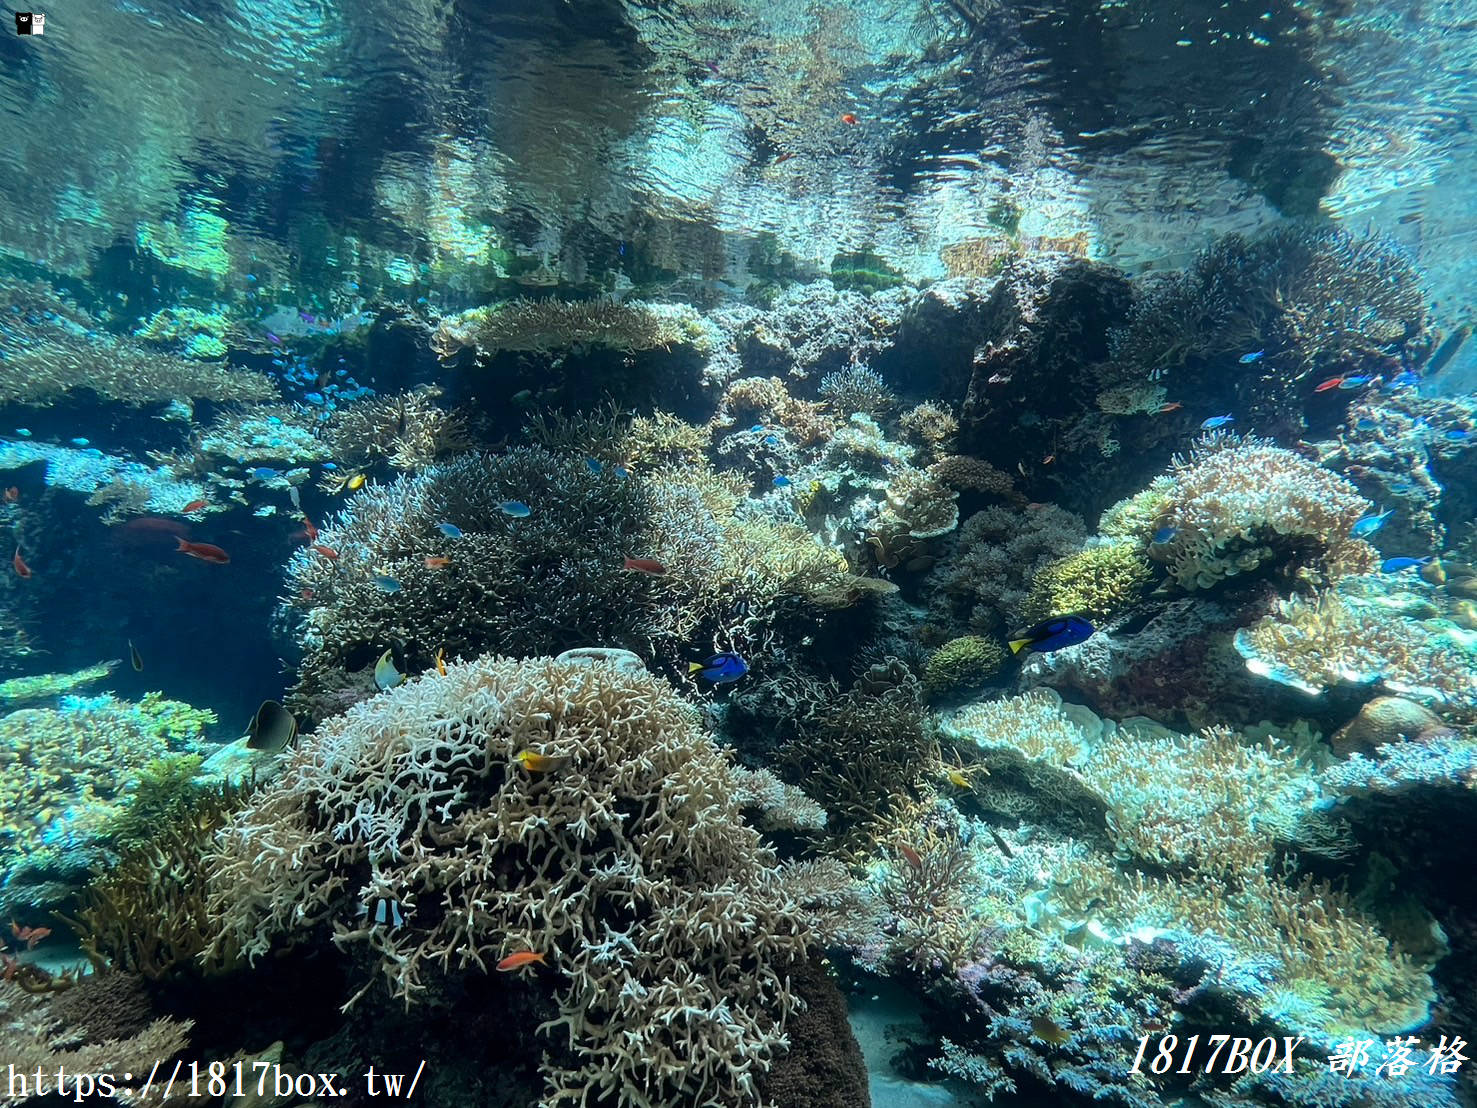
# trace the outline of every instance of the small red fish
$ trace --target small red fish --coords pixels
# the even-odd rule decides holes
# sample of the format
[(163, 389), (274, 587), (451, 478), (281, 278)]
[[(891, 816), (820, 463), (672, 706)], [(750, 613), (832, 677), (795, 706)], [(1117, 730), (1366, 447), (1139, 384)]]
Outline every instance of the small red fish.
[(325, 545), (315, 543), (312, 546), (313, 551), (331, 560), (338, 560), (340, 555), (336, 550)]
[(1320, 393), (1335, 389), (1342, 385), (1344, 377), (1334, 377), (1324, 381), (1317, 386), (1313, 392)]
[(495, 967), (497, 971), (505, 972), (524, 968), (534, 963), (545, 964), (545, 954), (541, 952), (521, 951), (509, 955), (498, 961)]
[(653, 559), (625, 557), (623, 569), (652, 575), (665, 575), (667, 571), (665, 566), (660, 562)]
[(841, 115), (840, 119), (844, 123), (850, 125), (855, 125), (859, 124), (859, 118), (853, 113), (848, 112)]
[(23, 579), (29, 579), (32, 575), (32, 571), (23, 559), (17, 546), (12, 562), (13, 567), (16, 574)]
[(304, 516), (302, 520), (303, 526), (303, 533), (309, 543), (316, 543), (319, 536), (319, 531), (309, 518)]
[(52, 930), (48, 927), (23, 927), (18, 925), (16, 921), (12, 918), (11, 927), (13, 936), (18, 940), (26, 943), (27, 949), (32, 949), (41, 941), (48, 937)]
[(773, 161), (772, 165), (778, 165), (790, 160), (796, 156), (794, 152), (783, 152), (776, 156)]
[(923, 863), (920, 855), (915, 849), (906, 843), (900, 841), (897, 845), (898, 851), (915, 871), (922, 871), (923, 867)]
[(1158, 410), (1159, 413), (1167, 413), (1179, 410), (1183, 407), (1183, 403), (1176, 401), (1170, 401), (1161, 405)]
[(190, 542), (181, 537), (177, 537), (177, 552), (183, 552), (190, 556), (212, 564), (228, 564), (230, 560), (229, 555), (221, 548), (212, 544)]
[(209, 502), (207, 499), (195, 499), (185, 505), (180, 514), (190, 514), (200, 510), (208, 506)]
[(307, 587), (305, 587), (300, 590), (299, 596), (302, 601), (307, 602), (313, 600), (315, 595), (314, 590)]
[(424, 560), (425, 567), (429, 569), (439, 569), (447, 567), (451, 564), (451, 558), (443, 556), (433, 556), (427, 555)]
[(4, 489), (4, 501), (7, 503), (15, 503), (19, 498), (20, 493), (18, 487), (12, 486)]

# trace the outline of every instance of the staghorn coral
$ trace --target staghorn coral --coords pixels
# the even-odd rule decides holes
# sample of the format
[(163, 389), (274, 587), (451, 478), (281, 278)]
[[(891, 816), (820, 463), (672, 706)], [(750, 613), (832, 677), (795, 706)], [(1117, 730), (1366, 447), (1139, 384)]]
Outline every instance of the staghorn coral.
[(861, 413), (877, 418), (891, 411), (897, 405), (897, 399), (880, 374), (861, 363), (854, 363), (844, 368), (825, 375), (818, 386), (818, 393), (840, 418), (847, 419), (854, 414)]
[(364, 399), (343, 406), (336, 410), (322, 432), (334, 458), (351, 465), (365, 465), (382, 458), (398, 471), (424, 470), (442, 456), (466, 449), (470, 444), (465, 419), (457, 412), (444, 409), (434, 402), (443, 394), (438, 386), (423, 386), (406, 392)]
[[(7, 1063), (13, 1067), (9, 1082), (0, 1086), (0, 1107), (15, 1108), (34, 1102), (37, 1074), (47, 1077), (47, 1092), (55, 1096), (58, 1074), (66, 1073), (66, 1098), (80, 1100), (106, 1097), (122, 1104), (138, 1103), (140, 1091), (157, 1067), (187, 1048), (192, 1023), (166, 1018), (146, 1020), (146, 1006), (111, 974), (84, 977), (67, 991), (50, 996), (26, 994), (18, 984), (0, 980), (0, 1038), (5, 1042)], [(96, 1075), (107, 1075), (109, 1087), (104, 1087)]]
[(711, 340), (697, 314), (687, 305), (631, 302), (619, 303), (604, 300), (572, 302), (523, 298), (475, 309), (442, 319), (431, 341), (432, 348), (441, 358), (449, 358), (462, 349), (472, 347), (484, 355), (502, 351), (546, 351), (578, 346), (602, 346), (627, 351), (644, 350), (686, 343), (705, 349)]
[[(546, 1103), (579, 1102), (590, 1088), (601, 1087), (618, 1105), (752, 1100), (756, 1073), (783, 1044), (785, 1022), (795, 1005), (784, 972), (822, 937), (806, 889), (835, 891), (828, 867), (781, 866), (740, 819), (732, 764), (699, 728), (694, 711), (657, 678), (616, 664), (485, 658), (421, 678), (329, 721), (290, 755), (288, 765), (222, 833), (213, 863), (211, 902), (226, 936), (252, 958), (320, 923), (332, 923), (336, 944), (370, 955), (384, 984), (409, 1005), (428, 1002), (445, 974), (475, 974), (513, 950), (536, 949), (548, 959), (530, 986), (551, 992), (558, 1012), (539, 1029), (553, 1040), (542, 1058)], [(407, 918), (403, 928), (374, 927), (359, 906), (378, 896), (395, 897)], [(530, 775), (512, 759), (526, 749), (569, 760), (553, 772)]]
[(150, 692), (135, 705), (106, 695), (85, 699), (65, 695), (56, 709), (24, 708), (0, 718), (0, 830), (18, 856), (32, 854), (45, 844), (99, 835), (124, 803), (128, 788), (151, 760), (166, 753), (195, 753), (203, 749), (204, 729), (217, 721), (214, 715)]
[(937, 459), (927, 469), (928, 475), (944, 485), (957, 490), (987, 493), (1018, 503), (1024, 502), (1009, 476), (984, 460), (962, 455), (947, 455)]
[(1374, 508), (1348, 481), (1295, 453), (1258, 439), (1217, 433), (1202, 438), (1189, 458), (1176, 459), (1170, 474), (1174, 484), (1153, 525), (1171, 529), (1169, 540), (1151, 545), (1149, 552), (1185, 590), (1209, 589), (1230, 577), (1291, 563), (1304, 575), (1316, 574), (1325, 579), (1372, 570), (1379, 556), (1370, 545), (1350, 535), (1354, 524)]
[(193, 500), (208, 496), (209, 490), (197, 480), (179, 477), (168, 464), (153, 470), (143, 463), (103, 454), (95, 448), (79, 449), (40, 442), (0, 440), (0, 468), (17, 468), (38, 462), (46, 463), (45, 480), (48, 486), (99, 497), (97, 503), (108, 504), (113, 515), (126, 514), (130, 507), (105, 490), (112, 485), (121, 486), (118, 496), (128, 502), (139, 489), (147, 491), (146, 502), (131, 504), (140, 511), (158, 514), (181, 514), (183, 508)]
[(965, 636), (951, 640), (930, 655), (924, 667), (923, 683), (930, 695), (936, 697), (947, 696), (982, 685), (995, 676), (1003, 666), (1007, 658), (1006, 650), (996, 641), (975, 636)]
[(1068, 613), (1077, 613), (1096, 621), (1107, 621), (1120, 615), (1140, 598), (1153, 579), (1153, 568), (1134, 544), (1116, 543), (1096, 546), (1048, 564), (1034, 575), (1024, 609), (1025, 620), (1033, 622)]
[(108, 401), (139, 407), (186, 397), (229, 403), (275, 400), (279, 395), (271, 379), (261, 374), (229, 368), (226, 364), (186, 359), (107, 332), (92, 317), (45, 285), (36, 283), (0, 288), (0, 354), (7, 368), (0, 376), (0, 403), (46, 406), (77, 390), (88, 390)]
[(1160, 280), (1134, 302), (1128, 324), (1110, 335), (1113, 358), (1125, 377), (1161, 376), (1188, 366), (1197, 368), (1256, 349), (1267, 349), (1278, 381), (1289, 385), (1311, 375), (1376, 372), (1399, 365), (1398, 350), (1414, 356), (1429, 347), (1427, 311), (1420, 275), (1395, 244), (1376, 238), (1357, 239), (1341, 229), (1282, 227), (1257, 241), (1229, 234), (1202, 253), (1187, 272)]
[(191, 771), (199, 767), (199, 758), (181, 758), (148, 767), (135, 784), (129, 806), (112, 824), (118, 854), (107, 866), (96, 869), (80, 896), (80, 907), (69, 923), (78, 934), (80, 945), (92, 961), (153, 980), (203, 973), (220, 973), (235, 967), (237, 953), (233, 945), (218, 934), (218, 921), (206, 908), (208, 881), (207, 853), (218, 830), (245, 804), (250, 789), (223, 783), (210, 786), (195, 785)]

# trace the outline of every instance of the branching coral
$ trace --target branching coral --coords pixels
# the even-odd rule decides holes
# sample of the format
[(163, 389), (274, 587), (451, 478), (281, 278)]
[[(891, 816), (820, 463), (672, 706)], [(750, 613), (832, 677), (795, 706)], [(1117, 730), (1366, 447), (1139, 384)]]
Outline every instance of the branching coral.
[(1067, 613), (1077, 613), (1095, 620), (1108, 620), (1121, 614), (1139, 599), (1153, 579), (1153, 569), (1135, 544), (1116, 543), (1092, 547), (1043, 567), (1033, 578), (1025, 607), (1025, 619), (1032, 622)]
[(733, 381), (724, 392), (711, 425), (716, 429), (753, 422), (785, 430), (800, 447), (827, 441), (835, 434), (840, 422), (817, 403), (792, 397), (781, 378), (746, 377)]
[(963, 455), (945, 455), (934, 462), (926, 469), (929, 476), (950, 488), (991, 494), (1015, 502), (1023, 502), (1024, 498), (1017, 492), (1009, 475), (983, 460)]
[(136, 705), (105, 696), (88, 699), (64, 697), (58, 709), (20, 709), (0, 719), (0, 826), (13, 849), (22, 855), (37, 849), (45, 842), (97, 834), (124, 801), (128, 786), (151, 760), (169, 752), (194, 753), (203, 748), (203, 728), (216, 722), (214, 715), (149, 693)]
[(444, 455), (465, 449), (471, 444), (464, 419), (459, 413), (442, 408), (435, 402), (443, 390), (435, 386), (424, 386), (407, 392), (364, 399), (338, 408), (323, 431), (333, 457), (353, 465), (362, 465), (384, 458), (395, 469), (409, 472), (424, 469)]
[(907, 433), (920, 441), (934, 453), (940, 455), (948, 449), (959, 429), (958, 421), (953, 412), (948, 406), (934, 401), (925, 401), (903, 413), (899, 419), (899, 426)]
[(224, 364), (191, 360), (148, 347), (133, 340), (108, 333), (78, 307), (61, 299), (48, 287), (36, 284), (9, 287), (0, 292), (0, 352), (6, 369), (0, 376), (0, 402), (46, 406), (74, 390), (87, 389), (107, 400), (136, 407), (188, 397), (224, 403), (276, 400), (276, 386), (264, 375), (230, 368)]
[(444, 359), (469, 346), (487, 355), (501, 350), (546, 351), (578, 346), (601, 346), (624, 350), (644, 350), (686, 343), (706, 347), (710, 339), (695, 311), (684, 305), (671, 304), (619, 303), (604, 300), (570, 302), (547, 299), (521, 299), (474, 309), (443, 319), (432, 339), (432, 349)]
[[(0, 1085), (0, 1105), (11, 1108), (34, 1102), (38, 1075), (46, 1077), (46, 1092), (56, 1096), (58, 1076), (65, 1074), (67, 1098), (114, 1098), (120, 1103), (133, 1103), (157, 1065), (186, 1049), (191, 1023), (165, 1018), (150, 1020), (121, 1011), (124, 1006), (147, 1014), (147, 1005), (136, 997), (123, 996), (113, 975), (84, 978), (65, 992), (47, 996), (26, 994), (15, 982), (0, 982), (0, 1038), (5, 1042), (10, 1076), (8, 1084)], [(106, 1075), (115, 1093), (101, 1086), (96, 1075)]]
[(817, 391), (840, 418), (845, 419), (858, 412), (879, 418), (896, 407), (897, 399), (880, 374), (859, 362), (823, 376)]
[(1165, 564), (1172, 577), (1185, 589), (1206, 589), (1236, 575), (1291, 562), (1306, 572), (1329, 578), (1373, 569), (1378, 557), (1372, 547), (1352, 535), (1353, 526), (1374, 508), (1348, 481), (1293, 452), (1257, 439), (1215, 433), (1202, 440), (1189, 459), (1177, 459), (1170, 474), (1174, 484), (1153, 523), (1169, 537), (1149, 547), (1151, 556)]
[(1277, 374), (1288, 383), (1323, 372), (1374, 372), (1396, 366), (1401, 348), (1420, 353), (1428, 345), (1426, 304), (1419, 273), (1397, 246), (1377, 238), (1357, 239), (1342, 230), (1283, 227), (1254, 242), (1234, 234), (1221, 239), (1204, 252), (1188, 272), (1163, 280), (1135, 303), (1129, 324), (1112, 336), (1113, 357), (1128, 372), (1157, 375), (1224, 357), (1235, 367), (1236, 356), (1265, 348)]
[[(555, 1039), (543, 1063), (548, 1103), (579, 1102), (583, 1091), (602, 1087), (618, 1105), (752, 1099), (755, 1073), (783, 1043), (784, 1024), (795, 1003), (785, 983), (786, 967), (819, 939), (806, 888), (834, 888), (804, 868), (781, 867), (741, 819), (732, 764), (698, 728), (695, 713), (658, 678), (610, 664), (488, 658), (420, 678), (322, 725), (223, 833), (213, 871), (211, 901), (228, 938), (253, 957), (323, 921), (332, 923), (337, 944), (371, 953), (386, 984), (409, 1004), (425, 1001), (445, 974), (484, 971), (509, 953), (529, 949), (545, 955), (533, 985), (553, 991), (558, 1014), (541, 1027)], [(360, 908), (376, 897), (393, 897), (406, 917), (402, 927), (377, 926)], [(529, 773), (514, 760), (524, 750), (562, 759), (553, 771)]]
[(1002, 635), (1025, 624), (1025, 606), (1032, 576), (1053, 561), (1078, 551), (1086, 535), (1081, 519), (1053, 505), (1038, 505), (1021, 512), (1002, 507), (990, 507), (970, 517), (960, 527), (954, 556), (943, 561), (929, 576), (930, 615), (940, 629), (940, 640), (954, 637), (958, 626), (975, 633)]

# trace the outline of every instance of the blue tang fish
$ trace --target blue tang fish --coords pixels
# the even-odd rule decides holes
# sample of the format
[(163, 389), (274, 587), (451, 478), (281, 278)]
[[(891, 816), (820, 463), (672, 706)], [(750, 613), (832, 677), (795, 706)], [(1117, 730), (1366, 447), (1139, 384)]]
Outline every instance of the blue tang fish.
[(749, 671), (749, 666), (739, 654), (732, 652), (724, 652), (713, 656), (703, 663), (689, 663), (689, 673), (699, 676), (714, 684), (724, 684), (736, 682)]
[(515, 518), (528, 518), (531, 514), (531, 509), (525, 502), (514, 500), (501, 502), (498, 506), (498, 510), (508, 516)]
[(1221, 416), (1211, 417), (1202, 422), (1200, 428), (1207, 431), (1220, 428), (1234, 422), (1234, 416), (1230, 414)]
[(781, 488), (789, 487), (792, 483), (788, 477), (782, 475), (778, 475), (773, 478), (772, 484), (776, 487)]
[(437, 529), (446, 537), (450, 539), (461, 539), (464, 533), (455, 525), (449, 522), (442, 522), (437, 524)]
[(1260, 350), (1242, 355), (1239, 359), (1240, 364), (1251, 364), (1261, 359), (1265, 355), (1265, 350)]
[(1419, 558), (1407, 557), (1393, 557), (1384, 561), (1381, 566), (1381, 571), (1385, 573), (1397, 573), (1412, 568), (1425, 565), (1432, 561), (1432, 555)]
[(1093, 634), (1095, 629), (1089, 621), (1077, 615), (1066, 615), (1044, 621), (1014, 636), (1008, 643), (1013, 654), (1027, 648), (1039, 652), (1050, 652), (1083, 642)]
[(1351, 536), (1357, 538), (1366, 538), (1379, 530), (1389, 515), (1393, 514), (1394, 510), (1390, 509), (1376, 515), (1364, 517), (1355, 523), (1351, 529)]

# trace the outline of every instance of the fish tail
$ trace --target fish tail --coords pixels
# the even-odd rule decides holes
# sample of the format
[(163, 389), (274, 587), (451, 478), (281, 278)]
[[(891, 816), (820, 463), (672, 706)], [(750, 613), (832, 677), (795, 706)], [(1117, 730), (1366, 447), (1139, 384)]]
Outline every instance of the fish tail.
[(187, 541), (181, 536), (176, 536), (178, 545), (177, 546), (177, 551), (187, 549), (188, 545)]
[(1018, 639), (1011, 640), (1008, 644), (1013, 654), (1019, 653), (1021, 650), (1030, 645), (1030, 639)]
[(689, 674), (696, 673), (702, 671), (705, 667), (702, 663), (690, 662), (688, 670)]

